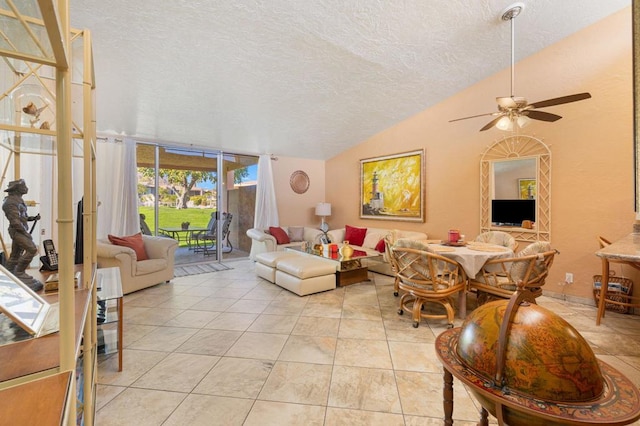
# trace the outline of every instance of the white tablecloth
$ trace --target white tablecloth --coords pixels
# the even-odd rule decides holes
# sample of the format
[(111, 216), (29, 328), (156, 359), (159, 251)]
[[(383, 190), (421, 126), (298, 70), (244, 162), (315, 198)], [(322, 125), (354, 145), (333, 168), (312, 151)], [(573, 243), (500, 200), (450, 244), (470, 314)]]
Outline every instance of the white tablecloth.
[[(499, 258), (506, 258), (514, 256), (514, 252), (507, 247), (485, 244), (477, 246), (477, 251), (466, 246), (460, 247), (445, 246), (438, 244), (429, 244), (429, 250), (433, 252), (456, 261), (460, 264), (469, 278), (474, 278), (488, 260)], [(493, 250), (491, 251), (481, 251), (481, 247), (486, 247), (486, 250)]]

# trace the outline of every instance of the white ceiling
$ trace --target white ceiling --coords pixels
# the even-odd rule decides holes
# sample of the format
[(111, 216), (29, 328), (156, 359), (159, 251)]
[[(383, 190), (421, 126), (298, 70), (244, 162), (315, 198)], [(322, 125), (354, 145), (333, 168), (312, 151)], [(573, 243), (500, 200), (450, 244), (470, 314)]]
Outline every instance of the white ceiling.
[[(381, 131), (510, 66), (510, 24), (499, 19), (502, 11), (514, 2), (510, 0), (274, 0), (71, 0), (71, 23), (74, 28), (88, 28), (92, 32), (96, 72), (98, 133), (125, 135), (151, 141), (189, 144), (240, 153), (267, 153), (305, 158), (328, 159)], [(516, 62), (631, 4), (631, 0), (530, 0), (516, 22)]]

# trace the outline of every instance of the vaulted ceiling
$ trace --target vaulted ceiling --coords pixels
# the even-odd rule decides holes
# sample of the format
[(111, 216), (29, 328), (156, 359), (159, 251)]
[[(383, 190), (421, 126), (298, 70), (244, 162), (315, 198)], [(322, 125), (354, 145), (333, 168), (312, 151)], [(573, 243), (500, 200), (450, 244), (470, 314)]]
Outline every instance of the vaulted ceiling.
[[(509, 0), (309, 0), (174, 0), (166, 3), (153, 0), (71, 0), (71, 26), (92, 30), (97, 86), (97, 129), (100, 134), (126, 135), (144, 140), (190, 145), (232, 152), (259, 154), (266, 153), (305, 158), (328, 159), (381, 131), (510, 66), (510, 23), (499, 20), (502, 11), (514, 2)], [(631, 4), (631, 0), (529, 0), (516, 22), (516, 62)], [(494, 96), (508, 96), (509, 82), (505, 82), (505, 92)]]

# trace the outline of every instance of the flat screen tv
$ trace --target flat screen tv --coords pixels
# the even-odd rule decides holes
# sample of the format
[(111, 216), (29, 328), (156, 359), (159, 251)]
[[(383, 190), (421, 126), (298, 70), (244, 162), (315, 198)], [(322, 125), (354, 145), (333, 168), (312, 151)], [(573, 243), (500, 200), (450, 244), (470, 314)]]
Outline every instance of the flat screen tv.
[(535, 222), (536, 203), (536, 199), (527, 199), (523, 200), (517, 199), (511, 200), (492, 200), (491, 217), (492, 223), (500, 225), (516, 226), (520, 226), (524, 220), (530, 220)]

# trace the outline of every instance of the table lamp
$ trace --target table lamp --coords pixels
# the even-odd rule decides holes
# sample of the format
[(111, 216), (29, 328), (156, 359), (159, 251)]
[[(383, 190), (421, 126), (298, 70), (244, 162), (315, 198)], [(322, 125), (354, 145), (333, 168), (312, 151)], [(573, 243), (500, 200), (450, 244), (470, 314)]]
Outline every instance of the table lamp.
[(329, 229), (328, 225), (325, 221), (325, 217), (330, 216), (331, 214), (331, 203), (318, 203), (315, 209), (315, 214), (322, 217), (322, 221), (319, 229), (323, 231), (326, 234)]

